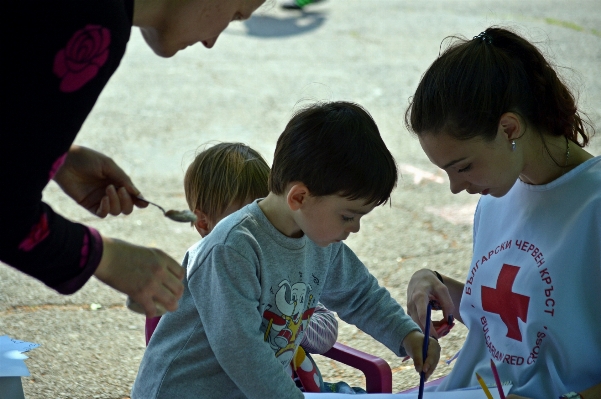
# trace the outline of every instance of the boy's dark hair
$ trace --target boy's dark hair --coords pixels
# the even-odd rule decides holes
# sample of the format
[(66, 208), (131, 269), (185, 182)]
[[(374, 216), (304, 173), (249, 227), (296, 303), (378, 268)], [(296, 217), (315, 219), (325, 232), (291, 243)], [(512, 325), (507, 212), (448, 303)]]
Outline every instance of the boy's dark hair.
[(269, 190), (276, 194), (284, 194), (288, 184), (292, 182), (303, 182), (313, 196), (339, 195), (350, 200), (364, 199), (366, 204), (373, 203), (380, 205), (388, 201), (391, 193), (397, 182), (397, 169), (395, 161), (382, 139), (374, 121), (367, 111), (357, 104), (346, 102), (330, 102), (313, 104), (296, 112), (278, 139), (271, 172), (269, 178)]
[(405, 122), (409, 130), (419, 135), (424, 133), (437, 134), (444, 132), (460, 140), (470, 139), (479, 136), (486, 140), (492, 140), (495, 136), (501, 115), (506, 112), (513, 112), (521, 116), (539, 130), (555, 136), (564, 136), (581, 146), (586, 146), (589, 138), (577, 109), (574, 96), (539, 50), (532, 44), (518, 35), (506, 29), (492, 27), (470, 40), (452, 37), (453, 41), (424, 74), (405, 115)]

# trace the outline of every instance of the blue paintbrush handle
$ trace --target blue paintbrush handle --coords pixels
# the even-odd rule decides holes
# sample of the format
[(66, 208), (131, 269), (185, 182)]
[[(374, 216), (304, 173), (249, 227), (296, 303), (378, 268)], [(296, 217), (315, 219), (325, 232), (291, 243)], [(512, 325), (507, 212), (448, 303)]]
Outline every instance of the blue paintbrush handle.
[[(427, 357), (429, 341), (430, 330), (431, 318), (431, 305), (432, 304), (428, 303), (427, 309), (425, 330), (424, 333), (424, 339), (422, 351), (422, 360), (424, 363)], [(422, 371), (420, 374), (420, 382), (418, 395), (418, 399), (423, 399), (423, 393), (425, 381), (425, 373)]]

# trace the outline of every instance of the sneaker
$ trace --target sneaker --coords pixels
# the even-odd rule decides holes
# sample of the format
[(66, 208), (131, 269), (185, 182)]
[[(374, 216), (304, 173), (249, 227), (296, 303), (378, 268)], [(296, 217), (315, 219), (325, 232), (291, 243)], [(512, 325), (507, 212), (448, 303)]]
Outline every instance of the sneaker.
[(325, 0), (284, 0), (280, 5), (283, 9), (296, 10), (300, 10), (307, 5), (312, 3), (316, 3), (324, 1)]

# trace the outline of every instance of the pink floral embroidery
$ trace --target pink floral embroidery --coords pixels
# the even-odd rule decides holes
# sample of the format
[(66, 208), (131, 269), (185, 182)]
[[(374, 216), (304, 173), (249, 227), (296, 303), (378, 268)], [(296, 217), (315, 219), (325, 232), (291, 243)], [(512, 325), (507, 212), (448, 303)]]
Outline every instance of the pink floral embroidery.
[(80, 264), (80, 268), (83, 268), (86, 264), (88, 260), (89, 248), (89, 241), (88, 234), (84, 234), (83, 242), (81, 250)]
[(49, 173), (49, 181), (52, 180), (52, 179), (63, 164), (64, 163), (68, 153), (65, 153), (56, 160), (53, 164)]
[(28, 251), (32, 250), (35, 246), (43, 240), (49, 235), (49, 231), (47, 215), (43, 213), (38, 223), (33, 226), (29, 234), (20, 244), (18, 248), (24, 251)]
[(87, 25), (86, 27), (76, 32), (67, 44), (65, 48), (60, 50), (55, 56), (53, 72), (61, 79), (60, 90), (64, 92), (72, 92), (76, 91), (82, 87), (89, 81), (94, 78), (100, 69), (108, 59), (110, 39), (110, 31), (106, 28), (96, 25)]

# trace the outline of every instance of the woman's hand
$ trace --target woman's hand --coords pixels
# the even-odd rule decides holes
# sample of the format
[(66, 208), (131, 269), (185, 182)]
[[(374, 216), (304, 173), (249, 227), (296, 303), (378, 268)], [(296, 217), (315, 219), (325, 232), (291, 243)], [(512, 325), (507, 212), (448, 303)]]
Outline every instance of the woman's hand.
[(137, 197), (140, 193), (125, 172), (110, 158), (89, 148), (73, 145), (70, 149), (65, 161), (53, 178), (67, 195), (92, 213), (102, 218), (108, 215), (131, 214), (134, 205), (145, 208), (149, 203), (133, 199), (132, 195)]
[[(407, 290), (407, 312), (423, 331), (425, 331), (426, 314), (428, 303), (432, 300), (437, 301), (443, 312), (443, 320), (447, 320), (449, 315), (454, 315), (455, 309), (453, 300), (446, 285), (440, 282), (434, 272), (428, 269), (423, 269), (414, 273), (410, 280)], [(437, 336), (434, 326), (430, 326), (431, 336)]]
[(163, 313), (163, 309), (174, 312), (178, 306), (178, 301), (184, 291), (182, 280), (185, 274), (185, 269), (163, 252), (157, 249), (137, 246), (126, 242), (102, 236), (103, 244), (103, 252), (100, 264), (94, 274), (99, 280), (121, 292), (129, 295), (131, 299), (141, 305), (147, 317), (153, 317), (159, 313)]
[(428, 350), (426, 360), (424, 362), (422, 352), (423, 350), (424, 336), (421, 332), (415, 331), (411, 331), (403, 340), (402, 345), (409, 356), (413, 359), (415, 370), (419, 373), (423, 371), (425, 374), (426, 380), (430, 377), (436, 368), (439, 362), (441, 349), (439, 344), (436, 339), (429, 337)]

